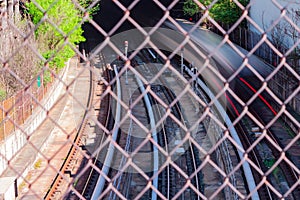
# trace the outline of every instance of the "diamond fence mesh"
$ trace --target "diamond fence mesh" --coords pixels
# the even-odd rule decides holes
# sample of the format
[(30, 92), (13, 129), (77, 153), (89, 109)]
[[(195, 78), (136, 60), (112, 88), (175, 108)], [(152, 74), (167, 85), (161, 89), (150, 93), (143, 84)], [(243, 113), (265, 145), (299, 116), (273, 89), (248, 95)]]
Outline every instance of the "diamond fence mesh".
[(272, 0), (260, 1), (216, 0), (212, 1), (192, 0), (183, 1), (137, 0), (133, 1), (85, 0), (34, 0), (30, 1), (12, 0), (2, 0), (0, 14), (0, 101), (0, 199), (298, 199), (300, 195), (299, 174), (300, 87), (299, 48), (300, 38), (299, 3), (295, 1)]

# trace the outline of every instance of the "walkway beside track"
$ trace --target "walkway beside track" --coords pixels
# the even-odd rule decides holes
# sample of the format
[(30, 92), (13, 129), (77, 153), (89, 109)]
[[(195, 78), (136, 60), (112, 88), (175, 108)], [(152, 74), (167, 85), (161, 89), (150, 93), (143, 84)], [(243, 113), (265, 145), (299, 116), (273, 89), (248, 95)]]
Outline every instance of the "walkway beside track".
[[(50, 111), (47, 118), (37, 130), (28, 138), (28, 142), (10, 162), (11, 169), (6, 170), (3, 176), (8, 177), (14, 176), (18, 178), (19, 189), (18, 194), (18, 199), (26, 200), (37, 199), (43, 199), (52, 182), (61, 166), (68, 151), (72, 143), (71, 142), (76, 133), (77, 129), (81, 123), (88, 97), (88, 92), (87, 88), (90, 80), (89, 69), (79, 65), (76, 58), (72, 58), (70, 64), (70, 68), (67, 73), (66, 85), (70, 94), (66, 93), (65, 89), (62, 91), (58, 100), (54, 106)], [(21, 174), (24, 174), (26, 181), (22, 181)], [(27, 187), (30, 183), (30, 188)], [(66, 138), (70, 136), (69, 140)]]

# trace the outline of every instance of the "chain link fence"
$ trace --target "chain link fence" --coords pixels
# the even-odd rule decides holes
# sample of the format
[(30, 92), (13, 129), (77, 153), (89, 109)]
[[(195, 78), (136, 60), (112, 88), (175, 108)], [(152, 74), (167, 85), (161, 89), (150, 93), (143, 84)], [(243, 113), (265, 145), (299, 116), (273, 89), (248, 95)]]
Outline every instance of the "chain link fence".
[[(0, 12), (0, 199), (298, 199), (300, 195), (299, 176), (300, 172), (299, 135), (300, 126), (299, 45), (300, 41), (299, 14), (300, 6), (297, 1), (269, 0), (264, 2), (265, 9), (257, 9), (263, 2), (231, 0), (216, 1), (189, 0), (185, 1), (135, 0), (112, 1), (106, 0), (53, 0), (41, 1), (1, 0)], [(228, 22), (228, 16), (237, 20)], [(261, 21), (257, 21), (257, 15), (261, 15)]]

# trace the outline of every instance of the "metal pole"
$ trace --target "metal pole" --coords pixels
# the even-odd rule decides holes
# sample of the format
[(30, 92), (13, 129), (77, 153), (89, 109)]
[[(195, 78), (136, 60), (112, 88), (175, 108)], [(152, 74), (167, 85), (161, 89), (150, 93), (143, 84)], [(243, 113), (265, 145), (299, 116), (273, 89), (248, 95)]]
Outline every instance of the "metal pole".
[[(127, 61), (128, 47), (128, 41), (125, 41), (125, 55)], [(126, 84), (128, 84), (128, 71), (126, 66), (125, 79)]]
[(181, 52), (181, 75), (183, 75), (183, 64), (184, 58), (183, 55), (184, 57), (183, 53), (184, 49), (182, 47)]

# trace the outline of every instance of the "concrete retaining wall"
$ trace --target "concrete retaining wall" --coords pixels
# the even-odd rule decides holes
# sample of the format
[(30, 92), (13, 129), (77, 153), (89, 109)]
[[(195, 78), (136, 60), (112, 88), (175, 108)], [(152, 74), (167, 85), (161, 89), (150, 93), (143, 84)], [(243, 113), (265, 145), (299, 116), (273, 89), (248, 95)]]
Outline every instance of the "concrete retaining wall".
[(15, 131), (0, 144), (0, 175), (7, 167), (7, 161), (13, 158), (14, 155), (26, 144), (27, 140), (26, 138), (32, 134), (42, 123), (46, 119), (47, 113), (52, 107), (57, 100), (62, 91), (64, 84), (61, 82), (64, 81), (65, 83), (67, 72), (69, 68), (70, 59), (66, 66), (61, 74), (59, 79), (56, 80), (51, 89), (49, 93), (47, 94), (45, 99), (40, 102), (43, 108), (41, 106), (35, 109), (34, 114), (30, 117), (28, 119), (21, 127)]

